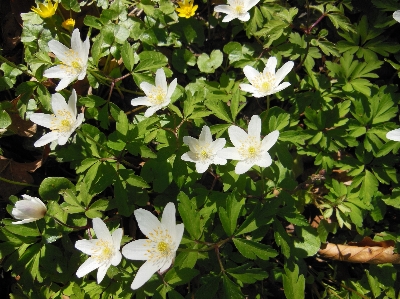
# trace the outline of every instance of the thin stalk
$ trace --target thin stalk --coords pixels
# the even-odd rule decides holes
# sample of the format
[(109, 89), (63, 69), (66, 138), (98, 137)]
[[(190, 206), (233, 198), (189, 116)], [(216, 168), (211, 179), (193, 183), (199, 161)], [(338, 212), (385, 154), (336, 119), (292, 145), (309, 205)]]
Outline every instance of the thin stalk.
[(28, 71), (23, 69), (17, 65), (7, 59), (1, 55), (0, 56), (0, 61), (6, 63), (14, 68), (18, 69), (19, 70), (25, 74), (26, 75), (32, 77), (33, 77), (35, 76)]
[(0, 180), (11, 184), (23, 186), (28, 187), (32, 187), (39, 188), (39, 186), (27, 183), (19, 182), (11, 180), (6, 179), (2, 177), (0, 177)]

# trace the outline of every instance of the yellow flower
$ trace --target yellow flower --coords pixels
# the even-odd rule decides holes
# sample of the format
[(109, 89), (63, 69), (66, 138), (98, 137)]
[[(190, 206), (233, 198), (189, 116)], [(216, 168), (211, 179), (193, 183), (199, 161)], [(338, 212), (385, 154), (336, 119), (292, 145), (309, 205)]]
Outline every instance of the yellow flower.
[(47, 4), (39, 4), (39, 7), (37, 8), (32, 7), (31, 10), (38, 14), (40, 17), (44, 18), (48, 18), (54, 15), (56, 11), (58, 6), (58, 2), (54, 2), (56, 3), (53, 5), (51, 0), (47, 0)]
[(192, 0), (183, 0), (180, 2), (178, 2), (179, 8), (176, 8), (176, 11), (180, 14), (177, 14), (181, 17), (189, 18), (193, 16), (198, 7), (198, 5), (193, 5)]
[(66, 29), (67, 30), (72, 31), (75, 25), (75, 20), (71, 18), (68, 19), (63, 22), (62, 23), (62, 27)]

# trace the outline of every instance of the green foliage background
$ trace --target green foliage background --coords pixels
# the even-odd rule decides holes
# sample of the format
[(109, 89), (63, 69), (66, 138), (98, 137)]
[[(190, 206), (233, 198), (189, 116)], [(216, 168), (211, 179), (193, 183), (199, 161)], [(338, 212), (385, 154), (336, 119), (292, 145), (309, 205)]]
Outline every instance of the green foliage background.
[[(288, 1), (261, 0), (250, 12), (251, 18), (246, 24), (237, 20), (225, 24), (214, 13), (210, 1), (196, 1), (199, 6), (196, 16), (189, 19), (177, 17), (174, 2), (165, 0), (115, 1), (98, 0), (91, 5), (97, 13), (85, 15), (81, 30), (91, 41), (90, 67), (87, 78), (93, 92), (79, 96), (79, 106), (85, 107), (85, 122), (70, 143), (52, 148), (48, 162), (57, 170), (35, 179), (39, 188), (27, 187), (25, 193), (40, 197), (48, 206), (48, 215), (35, 223), (16, 226), (7, 215), (0, 226), (0, 258), (2, 271), (17, 277), (9, 291), (11, 298), (142, 298), (371, 298), (400, 298), (399, 265), (352, 264), (319, 259), (317, 253), (322, 242), (344, 244), (371, 236), (375, 241), (394, 240), (397, 250), (400, 239), (400, 191), (398, 177), (400, 143), (386, 140), (386, 133), (399, 127), (398, 90), (400, 63), (399, 24), (391, 16), (400, 7), (397, 0)], [(137, 236), (132, 211), (149, 203), (159, 212), (171, 200), (178, 208), (179, 220), (185, 224), (184, 237), (174, 265), (162, 278), (155, 276), (139, 290), (131, 291), (130, 284), (141, 262), (123, 260), (119, 266), (110, 268), (100, 286), (91, 274), (81, 280), (76, 277), (76, 270), (87, 257), (74, 248), (74, 242), (81, 237), (88, 238), (86, 229), (94, 217), (105, 218), (110, 229), (124, 227), (123, 244)], [(24, 46), (24, 62), (16, 66), (2, 56), (0, 90), (8, 92), (1, 102), (0, 127), (6, 130), (11, 123), (10, 113), (18, 113), (23, 119), (36, 110), (50, 113), (52, 88), (42, 72), (52, 65), (47, 43), (53, 38), (69, 44), (70, 34), (60, 27), (62, 19), (59, 14), (45, 21), (32, 12), (23, 15), (24, 24), (21, 39)], [(183, 136), (198, 136), (203, 125), (209, 125), (214, 136), (228, 139), (227, 130), (233, 123), (247, 130), (247, 121), (255, 114), (262, 116), (262, 136), (274, 130), (280, 130), (279, 142), (269, 151), (275, 162), (266, 169), (254, 168), (245, 175), (235, 175), (233, 162), (217, 166), (203, 175), (196, 173), (194, 165), (179, 159), (188, 149), (182, 142)], [(291, 83), (290, 87), (266, 99), (253, 98), (239, 89), (239, 84), (246, 81), (242, 68), (248, 64), (261, 71), (270, 56), (277, 56), (280, 65), (289, 60), (295, 61), (295, 67), (284, 80)], [(130, 105), (130, 100), (141, 93), (139, 86), (142, 81), (152, 82), (156, 69), (163, 67), (169, 79), (178, 78), (178, 87), (168, 108), (162, 113), (144, 119), (143, 111)], [(90, 3), (73, 0), (61, 0), (61, 5), (74, 16)], [(26, 138), (24, 151), (40, 156), (41, 150), (31, 146), (42, 132), (40, 128), (34, 138)], [(310, 226), (315, 216), (323, 216), (317, 228)], [(19, 99), (15, 106), (10, 101), (17, 95)], [(9, 139), (12, 132), (8, 130), (2, 136)], [(122, 63), (113, 67), (113, 60)], [(71, 91), (62, 91), (66, 98)]]

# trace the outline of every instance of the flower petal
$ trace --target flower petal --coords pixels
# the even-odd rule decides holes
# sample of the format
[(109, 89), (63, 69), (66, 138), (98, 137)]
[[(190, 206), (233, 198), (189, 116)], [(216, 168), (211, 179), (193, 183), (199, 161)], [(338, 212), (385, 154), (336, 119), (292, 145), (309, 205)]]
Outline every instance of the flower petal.
[(245, 13), (238, 14), (240, 15), (237, 17), (240, 21), (247, 22), (249, 19), (250, 21), (250, 14), (247, 12)]
[(151, 104), (151, 102), (150, 102), (148, 97), (137, 97), (139, 98), (135, 98), (131, 100), (131, 105), (133, 106), (137, 106), (141, 105), (150, 106)]
[(249, 10), (259, 2), (261, 0), (246, 0), (244, 1), (245, 5), (245, 9), (248, 11)]
[(225, 138), (218, 138), (210, 144), (210, 149), (214, 154), (224, 148), (226, 142)]
[(390, 131), (386, 134), (386, 138), (390, 140), (396, 141), (400, 141), (400, 128), (398, 129), (397, 129)]
[(175, 233), (176, 227), (176, 216), (175, 218), (176, 211), (174, 203), (170, 202), (165, 206), (162, 216), (161, 223), (166, 229), (167, 229), (171, 236), (173, 240), (175, 240), (175, 236), (176, 232)]
[(214, 12), (219, 12), (227, 14), (231, 14), (232, 10), (230, 6), (228, 5), (219, 5), (214, 8)]
[(292, 69), (293, 69), (294, 65), (293, 61), (288, 61), (277, 71), (275, 76), (276, 80), (276, 82), (281, 82)]
[(210, 143), (214, 140), (212, 140), (212, 135), (209, 127), (205, 125), (202, 128), (200, 135), (198, 140), (201, 144)]
[(36, 147), (40, 147), (45, 145), (53, 141), (58, 139), (58, 133), (54, 131), (47, 133), (34, 143), (35, 148)]
[(175, 246), (174, 250), (175, 252), (178, 248), (181, 242), (183, 236), (184, 230), (184, 225), (182, 222), (181, 224), (177, 224), (175, 227), (175, 238), (174, 243), (175, 241)]
[(101, 265), (98, 269), (97, 276), (97, 282), (99, 285), (105, 276), (110, 265), (108, 262), (107, 264), (105, 264)]
[(238, 174), (242, 174), (246, 172), (254, 165), (253, 163), (249, 163), (246, 161), (239, 161), (236, 166), (235, 169), (235, 173)]
[(54, 66), (44, 71), (43, 76), (47, 78), (61, 78), (69, 76), (69, 72), (66, 71), (66, 68), (70, 68), (67, 66), (56, 65), (58, 66)]
[(147, 95), (151, 93), (151, 92), (155, 87), (155, 86), (147, 82), (142, 82), (141, 84), (140, 82), (140, 87), (144, 92)]
[(277, 61), (276, 57), (273, 56), (269, 58), (265, 67), (263, 71), (264, 74), (267, 73), (275, 74), (276, 67), (277, 65)]
[(279, 131), (276, 130), (270, 133), (266, 136), (264, 138), (262, 141), (262, 150), (267, 151), (276, 143), (279, 137)]
[(196, 169), (197, 173), (203, 173), (209, 168), (210, 164), (211, 163), (200, 162), (196, 162)]
[(248, 135), (256, 138), (259, 140), (261, 132), (261, 118), (257, 115), (253, 115), (248, 125)]
[(116, 251), (119, 251), (121, 245), (122, 235), (123, 237), (123, 232), (122, 228), (117, 228), (112, 234), (112, 240), (115, 247)]
[[(251, 84), (256, 77), (260, 75), (260, 72), (254, 68), (248, 65), (243, 68), (243, 71), (246, 77), (250, 82)], [(245, 84), (240, 84), (243, 85)]]
[(145, 284), (152, 276), (155, 272), (159, 270), (159, 266), (148, 261), (146, 261), (139, 269), (131, 285), (131, 289), (135, 290), (139, 288)]
[(177, 79), (175, 78), (170, 84), (168, 88), (167, 97), (169, 99), (171, 98), (176, 88), (177, 84)]
[(255, 160), (255, 164), (261, 167), (269, 167), (272, 163), (272, 159), (269, 153), (265, 151), (262, 154), (261, 159), (260, 159), (256, 161)]
[(217, 153), (217, 156), (223, 159), (241, 160), (243, 159), (236, 148), (234, 147), (229, 147), (223, 149)]
[(66, 77), (61, 79), (59, 83), (55, 89), (57, 91), (63, 90), (64, 89), (73, 82), (76, 78), (75, 76), (73, 77)]
[(65, 110), (69, 111), (70, 109), (64, 98), (61, 94), (57, 93), (56, 93), (52, 95), (51, 103), (53, 112), (57, 117), (60, 111), (65, 111)]
[(157, 229), (161, 226), (161, 224), (157, 217), (150, 212), (146, 210), (139, 208), (134, 211), (134, 214), (138, 223), (138, 225), (141, 231), (147, 236), (152, 232)]
[(166, 95), (168, 92), (168, 87), (165, 73), (163, 69), (161, 68), (156, 71), (155, 79), (155, 83), (156, 87), (161, 88), (165, 93)]
[(398, 22), (400, 22), (400, 10), (398, 10), (393, 13), (393, 18)]
[(59, 60), (64, 61), (69, 59), (68, 56), (69, 48), (68, 48), (60, 42), (56, 40), (50, 40), (48, 43), (48, 44), (50, 51), (54, 53)]
[(149, 240), (147, 239), (139, 239), (141, 240), (136, 240), (129, 243), (125, 245), (122, 249), (122, 255), (126, 258), (132, 260), (147, 260), (148, 258), (148, 248)]
[(247, 84), (241, 84), (239, 85), (241, 90), (246, 92), (253, 93), (257, 92), (257, 90), (253, 85)]
[(108, 242), (112, 243), (113, 241), (109, 230), (104, 222), (99, 218), (94, 218), (92, 221), (94, 230), (98, 239), (102, 239)]
[(196, 155), (193, 152), (189, 151), (191, 152), (184, 153), (181, 157), (182, 160), (185, 161), (189, 162), (193, 162), (197, 163)]
[(241, 146), (243, 142), (245, 142), (248, 137), (248, 135), (244, 130), (237, 126), (230, 126), (228, 129), (228, 133), (231, 141), (235, 147), (239, 147)]
[(39, 113), (35, 113), (30, 116), (30, 120), (35, 123), (41, 126), (48, 128), (50, 128), (54, 119), (54, 116), (49, 114)]
[(116, 266), (121, 262), (122, 258), (121, 252), (119, 250), (116, 252), (115, 253), (111, 260), (111, 264), (114, 266)]
[(145, 113), (144, 115), (145, 117), (149, 117), (153, 115), (154, 113), (162, 108), (162, 106), (158, 105), (157, 106), (153, 106), (148, 108)]
[(94, 239), (90, 240), (80, 240), (76, 241), (75, 246), (75, 248), (79, 250), (88, 255), (93, 255), (95, 248), (96, 250), (98, 246), (96, 244), (98, 240), (97, 239)]
[(94, 270), (100, 266), (100, 263), (95, 259), (91, 257), (89, 257), (78, 269), (76, 273), (76, 275), (80, 278)]
[(68, 134), (69, 133), (65, 133), (63, 134), (59, 134), (57, 143), (59, 144), (57, 145), (65, 145), (68, 141), (68, 140), (72, 133)]
[(275, 88), (273, 90), (271, 93), (272, 95), (272, 93), (276, 93), (290, 86), (291, 84), (288, 82), (283, 82), (283, 83), (279, 85)]
[(71, 95), (69, 99), (68, 104), (69, 109), (72, 113), (73, 114), (73, 118), (76, 118), (77, 112), (77, 95), (75, 89), (72, 89)]

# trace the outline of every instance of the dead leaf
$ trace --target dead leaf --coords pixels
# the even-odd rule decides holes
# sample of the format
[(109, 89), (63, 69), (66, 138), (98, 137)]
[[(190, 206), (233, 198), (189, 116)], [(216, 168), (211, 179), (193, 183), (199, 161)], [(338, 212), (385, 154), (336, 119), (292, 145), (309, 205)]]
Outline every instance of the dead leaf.
[(374, 241), (369, 237), (364, 237), (362, 241), (358, 242), (349, 242), (348, 244), (352, 246), (359, 246), (364, 247), (369, 246), (371, 247), (376, 246), (385, 247), (383, 248), (394, 247), (395, 245), (395, 241), (391, 240), (387, 240), (378, 242)]
[(388, 263), (396, 264), (400, 264), (400, 254), (394, 253), (394, 246), (387, 247), (375, 246), (360, 246), (344, 245), (329, 243), (322, 245), (318, 253), (322, 258), (355, 263), (381, 264)]
[[(32, 173), (40, 167), (41, 167), (43, 160), (41, 159), (28, 163), (20, 163), (7, 158), (0, 155), (0, 177), (9, 180), (22, 183), (32, 184), (34, 181), (32, 177), (28, 172)], [(1, 193), (0, 197), (4, 200), (8, 200), (9, 197), (16, 194), (26, 186), (5, 182), (7, 181), (0, 180), (0, 187)]]
[(37, 129), (37, 125), (30, 121), (27, 121), (23, 119), (19, 116), (19, 114), (14, 113), (10, 113), (10, 115), (12, 122), (10, 126), (6, 128), (16, 134), (20, 136), (27, 137), (31, 137), (35, 134)]

